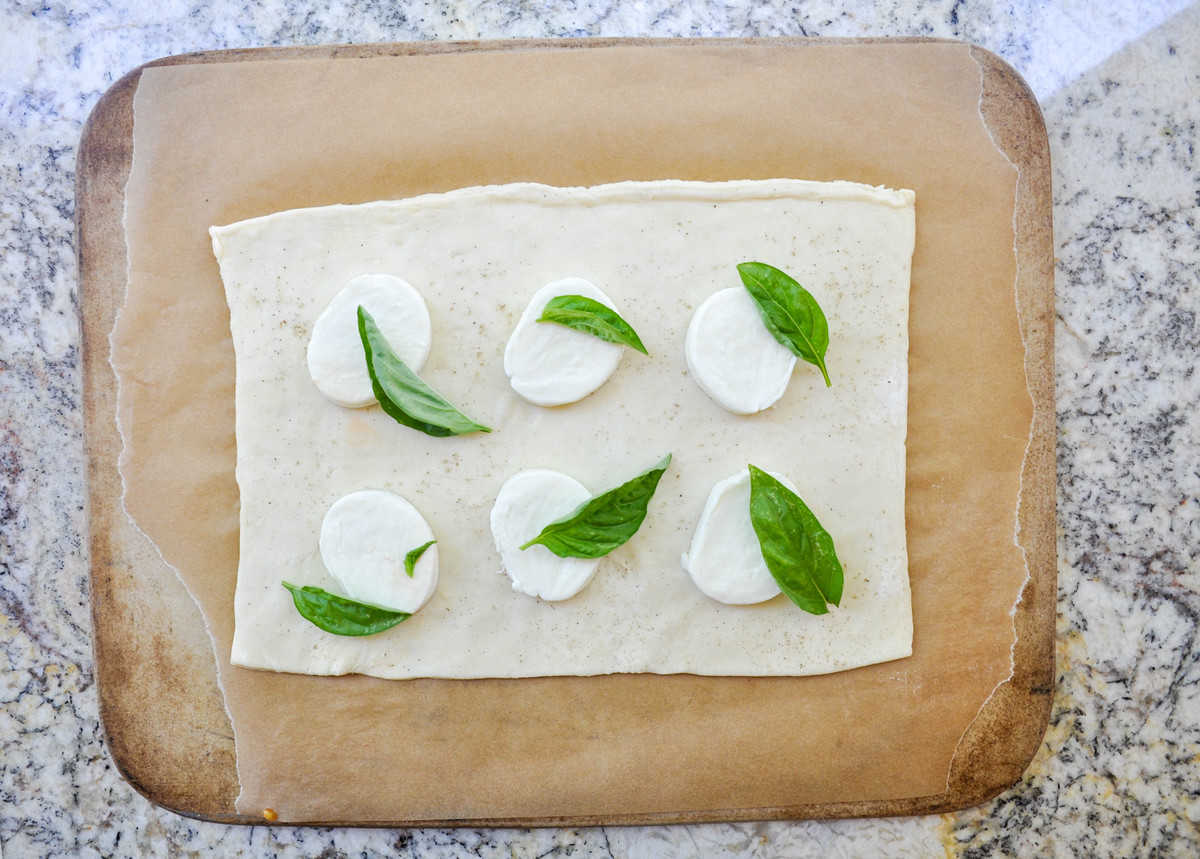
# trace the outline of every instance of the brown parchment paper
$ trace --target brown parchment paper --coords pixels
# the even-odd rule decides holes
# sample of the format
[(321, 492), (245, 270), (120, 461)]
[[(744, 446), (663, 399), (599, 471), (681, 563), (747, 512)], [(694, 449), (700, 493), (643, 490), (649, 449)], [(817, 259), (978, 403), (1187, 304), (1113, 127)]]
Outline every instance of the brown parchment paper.
[[(129, 291), (111, 343), (118, 380), (126, 508), (183, 580), (206, 616), (235, 736), (243, 813), (274, 807), (283, 820), (355, 821), (538, 818), (666, 813), (925, 796), (944, 792), (957, 742), (995, 686), (1009, 676), (1014, 604), (1027, 574), (1014, 538), (1020, 472), (1031, 420), (1014, 292), (1013, 211), (1016, 171), (992, 143), (979, 114), (981, 72), (964, 44), (717, 45), (625, 46), (174, 66), (144, 70), (135, 99), (134, 159), (126, 197)], [(660, 178), (709, 180), (778, 177), (851, 180), (917, 190), (918, 226), (912, 278), (907, 518), (915, 629), (913, 657), (821, 678), (768, 678), (618, 675), (605, 677), (459, 681), (317, 678), (234, 669), (228, 664), (237, 545), (232, 349), (223, 294), (205, 228), (285, 208), (391, 198), (470, 185), (524, 180), (566, 185)]]

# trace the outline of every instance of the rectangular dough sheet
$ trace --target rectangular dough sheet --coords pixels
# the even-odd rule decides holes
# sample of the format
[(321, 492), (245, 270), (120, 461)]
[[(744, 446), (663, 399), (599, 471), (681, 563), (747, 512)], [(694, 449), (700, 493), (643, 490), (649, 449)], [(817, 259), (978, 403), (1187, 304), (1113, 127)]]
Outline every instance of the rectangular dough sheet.
[[(232, 662), (240, 666), (315, 674), (361, 673), (388, 678), (519, 677), (637, 672), (756, 676), (822, 674), (911, 655), (912, 618), (905, 537), (905, 458), (909, 283), (915, 219), (914, 194), (843, 182), (788, 180), (717, 182), (659, 181), (566, 189), (526, 183), (465, 189), (395, 201), (291, 210), (212, 229), (229, 306), (236, 361), (237, 479), (241, 497), (241, 529)], [(725, 606), (703, 597), (680, 566), (710, 487), (750, 463), (787, 474), (836, 540), (846, 577), (842, 606), (821, 617), (805, 614), (782, 596), (755, 606)], [(433, 347), (422, 378), (494, 432), (441, 440), (398, 425), (376, 407), (350, 411), (325, 400), (308, 377), (304, 356), (311, 324), (333, 295), (356, 274), (389, 272), (410, 281), (425, 297), (433, 322)], [(564, 471), (599, 493), (648, 467), (669, 451), (675, 456), (637, 536), (603, 560), (591, 584), (571, 600), (547, 604), (511, 590), (490, 537), (489, 510), (501, 483), (516, 470), (540, 466)], [(791, 273), (815, 295), (830, 319), (829, 390), (814, 367), (801, 362), (781, 402), (751, 418), (726, 413), (688, 378), (682, 344), (691, 313), (711, 292), (740, 284), (734, 265), (747, 259), (768, 262)], [(344, 494), (363, 488), (389, 489), (409, 499), (425, 515), (440, 543), (440, 583), (429, 603), (410, 620), (374, 637), (344, 638), (324, 633), (299, 616), (280, 580), (338, 589), (321, 564), (316, 537), (326, 508)], [(544, 283), (567, 276), (586, 277), (610, 295), (649, 348), (650, 358), (628, 351), (613, 378), (583, 402), (551, 410), (530, 405), (511, 391), (501, 365), (504, 345), (529, 296)]]

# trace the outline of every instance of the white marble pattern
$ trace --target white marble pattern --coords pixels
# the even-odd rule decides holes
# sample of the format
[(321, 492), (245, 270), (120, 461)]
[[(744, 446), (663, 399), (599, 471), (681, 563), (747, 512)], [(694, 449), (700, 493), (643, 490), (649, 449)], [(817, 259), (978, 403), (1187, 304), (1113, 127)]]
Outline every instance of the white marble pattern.
[[(1200, 668), (1196, 638), (1200, 601), (1200, 337), (1200, 132), (1200, 8), (1182, 2), (990, 0), (850, 2), (562, 2), (547, 10), (539, 2), (333, 2), (311, 11), (294, 0), (138, 1), (11, 0), (0, 8), (0, 653), (0, 842), (5, 856), (124, 856), (205, 853), (233, 856), (802, 856), (1197, 855), (1200, 851)], [(1060, 561), (1058, 681), (1051, 727), (1031, 769), (1015, 788), (980, 808), (953, 815), (909, 819), (564, 830), (329, 830), (223, 826), (192, 821), (150, 805), (119, 778), (100, 740), (89, 641), (76, 281), (73, 254), (73, 167), (80, 126), (101, 92), (126, 70), (156, 56), (193, 50), (273, 44), (524, 36), (651, 35), (921, 35), (966, 38), (998, 52), (1026, 76), (1044, 106), (1053, 151), (1057, 266)]]

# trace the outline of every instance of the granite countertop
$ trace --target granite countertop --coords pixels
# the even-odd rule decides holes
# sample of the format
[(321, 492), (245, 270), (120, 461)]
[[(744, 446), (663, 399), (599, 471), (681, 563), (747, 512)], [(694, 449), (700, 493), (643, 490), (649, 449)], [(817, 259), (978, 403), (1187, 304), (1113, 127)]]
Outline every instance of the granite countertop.
[[(1200, 5), (1124, 0), (1095, 6), (1071, 0), (833, 2), (642, 3), (628, 8), (605, 1), (561, 4), (418, 2), (401, 6), (369, 0), (307, 11), (291, 0), (219, 0), (211, 4), (17, 0), (0, 9), (0, 648), (0, 845), (5, 856), (134, 855), (214, 851), (223, 855), (632, 856), (1198, 855), (1200, 849), (1200, 376), (1194, 372), (1200, 343)], [(1052, 148), (1057, 298), (1056, 351), (1060, 544), (1056, 697), (1044, 743), (1021, 782), (985, 806), (955, 814), (910, 819), (556, 830), (332, 830), (226, 826), (189, 820), (149, 804), (118, 776), (100, 736), (90, 642), (76, 275), (73, 224), (75, 151), (83, 121), (103, 91), (124, 72), (154, 57), (194, 50), (279, 44), (590, 35), (612, 36), (922, 35), (968, 39), (999, 53), (1025, 76), (1043, 106)]]

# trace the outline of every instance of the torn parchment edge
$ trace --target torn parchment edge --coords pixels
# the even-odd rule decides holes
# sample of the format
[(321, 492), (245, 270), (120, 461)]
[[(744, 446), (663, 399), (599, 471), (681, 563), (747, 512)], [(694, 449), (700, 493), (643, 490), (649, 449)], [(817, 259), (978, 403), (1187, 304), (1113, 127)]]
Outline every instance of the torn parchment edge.
[(1026, 392), (1031, 404), (1031, 415), (1029, 431), (1019, 470), (1017, 500), (1014, 510), (1013, 543), (1020, 552), (1025, 574), (1008, 614), (1012, 622), (1012, 637), (1009, 649), (1009, 674), (996, 683), (960, 736), (948, 766), (946, 780), (946, 792), (951, 790), (951, 778), (965, 740), (998, 691), (1013, 678), (1015, 673), (1016, 647), (1019, 636), (1016, 626), (1016, 615), (1032, 580), (1027, 551), (1021, 541), (1021, 514), (1026, 469), (1035, 435), (1039, 408), (1029, 384), (1028, 361), (1028, 345), (1019, 289), (1022, 275), (1021, 257), (1018, 247), (1018, 202), (1021, 196), (1021, 169), (998, 142), (984, 114), (983, 108), (986, 70), (974, 45), (966, 44), (965, 49), (978, 70), (978, 88), (977, 111), (980, 123), (993, 146), (1009, 165), (1014, 173), (1014, 188), (1012, 222), (1012, 250), (1014, 265), (1012, 291), (1018, 326), (1023, 348), (1023, 372)]
[[(214, 674), (224, 712), (229, 723), (235, 750), (237, 744), (236, 725), (228, 703), (218, 645), (208, 617), (197, 596), (177, 567), (166, 558), (161, 548), (140, 524), (129, 508), (127, 502), (128, 483), (126, 469), (132, 456), (132, 447), (125, 431), (129, 421), (125, 419), (129, 404), (125, 396), (124, 380), (115, 360), (115, 342), (118, 332), (122, 327), (132, 280), (133, 264), (128, 235), (128, 213), (129, 187), (134, 183), (138, 170), (138, 157), (135, 132), (131, 131), (130, 138), (132, 145), (129, 173), (123, 191), (121, 224), (125, 247), (125, 290), (107, 338), (108, 351), (107, 360), (114, 379), (116, 397), (114, 420), (121, 446), (117, 461), (117, 472), (121, 483), (120, 508), (130, 526), (152, 549), (163, 565), (172, 573), (182, 586), (199, 614), (209, 641), (214, 665)], [(141, 78), (139, 78), (132, 101), (132, 122), (136, 129)], [(234, 758), (238, 784), (238, 795), (235, 800), (235, 809), (240, 800), (243, 790), (240, 765), (235, 751)], [(142, 75), (153, 73), (154, 69), (144, 69)]]

